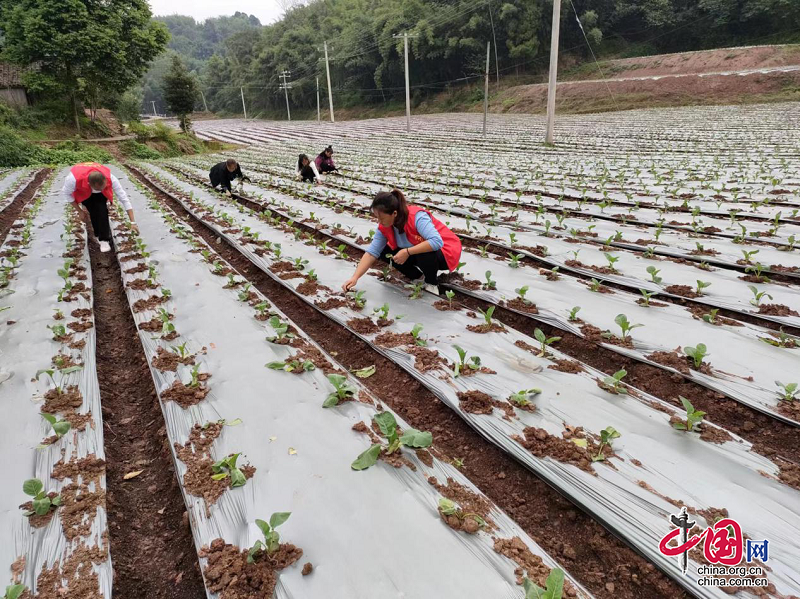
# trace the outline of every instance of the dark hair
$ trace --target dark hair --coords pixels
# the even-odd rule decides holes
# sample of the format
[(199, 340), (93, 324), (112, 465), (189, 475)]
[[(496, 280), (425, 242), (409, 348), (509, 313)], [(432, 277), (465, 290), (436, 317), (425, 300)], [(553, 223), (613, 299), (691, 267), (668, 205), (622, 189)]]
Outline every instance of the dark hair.
[(87, 178), (89, 184), (93, 187), (105, 186), (106, 182), (106, 177), (102, 172), (98, 171), (91, 171)]
[(231, 158), (230, 158), (226, 160), (226, 165), (229, 167), (235, 166), (237, 165), (237, 161), (235, 159)]
[(376, 194), (371, 205), (371, 210), (377, 210), (386, 214), (390, 214), (397, 212), (394, 225), (399, 231), (403, 231), (405, 227), (409, 212), (407, 202), (405, 196), (400, 190), (395, 188), (390, 192), (380, 192)]
[(304, 168), (303, 161), (304, 159), (309, 161), (310, 164), (310, 160), (306, 154), (300, 154), (298, 160), (298, 170), (302, 170), (303, 166)]

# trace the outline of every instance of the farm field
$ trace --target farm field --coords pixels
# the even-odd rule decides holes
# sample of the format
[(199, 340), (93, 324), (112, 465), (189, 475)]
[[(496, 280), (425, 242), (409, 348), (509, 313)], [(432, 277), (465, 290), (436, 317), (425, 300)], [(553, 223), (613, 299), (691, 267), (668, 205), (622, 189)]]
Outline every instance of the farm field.
[[(557, 123), (556, 147), (544, 147), (541, 117), (490, 115), (489, 134), (482, 137), (480, 116), (461, 114), (414, 117), (409, 135), (401, 118), (329, 124), (214, 120), (196, 122), (198, 136), (239, 145), (231, 154), (112, 166), (137, 211), (138, 235), (119, 206), (112, 214), (115, 252), (101, 255), (79, 212), (58, 194), (67, 169), (10, 169), (0, 173), (0, 402), (7, 409), (0, 444), (9, 460), (1, 516), (0, 571), (28, 597), (106, 597), (119, 596), (221, 597), (536, 598), (535, 585), (573, 597), (800, 596), (800, 292), (800, 104), (639, 111), (567, 117)], [(441, 280), (439, 298), (380, 262), (347, 294), (340, 291), (377, 227), (369, 209), (375, 192), (398, 187), (458, 234), (465, 249), (458, 270)], [(748, 540), (770, 540), (763, 583), (750, 580), (719, 588), (697, 584), (708, 561), (699, 545), (688, 553), (688, 569), (658, 549), (674, 515), (684, 506), (699, 531), (731, 517)], [(297, 154), (314, 155), (331, 143), (340, 173), (315, 186), (294, 179)], [(232, 155), (250, 180), (230, 199), (207, 186), (209, 166)]]

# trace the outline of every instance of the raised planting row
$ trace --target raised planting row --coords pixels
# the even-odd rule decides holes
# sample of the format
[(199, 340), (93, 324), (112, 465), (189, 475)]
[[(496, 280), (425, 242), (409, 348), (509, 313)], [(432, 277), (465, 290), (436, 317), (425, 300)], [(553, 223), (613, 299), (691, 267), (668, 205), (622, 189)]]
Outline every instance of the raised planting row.
[(92, 292), (84, 226), (73, 207), (65, 205), (57, 191), (48, 192), (49, 186), (60, 187), (61, 177), (49, 179), (27, 204), (0, 250), (3, 262), (11, 268), (6, 287), (0, 290), (0, 353), (3, 357), (0, 369), (0, 402), (4, 411), (0, 448), (5, 460), (5, 479), (0, 510), (0, 529), (5, 533), (0, 548), (0, 571), (10, 585), (5, 597), (84, 598), (111, 598), (112, 573), (106, 523), (103, 430), (98, 383), (95, 368), (95, 345)]
[[(476, 593), (488, 597), (521, 597), (524, 585), (556, 586), (563, 571), (511, 520), (475, 488), (457, 468), (439, 459), (434, 435), (411, 428), (367, 390), (359, 381), (374, 374), (375, 367), (350, 374), (243, 278), (148, 193), (132, 187), (123, 173), (118, 174), (131, 195), (142, 235), (133, 235), (117, 213), (113, 233), (130, 306), (161, 402), (209, 596), (289, 596), (382, 597), (401, 592), (411, 597), (461, 597)], [(564, 593), (570, 596), (586, 594), (574, 580), (565, 582)], [(391, 535), (374, 534), (376, 526), (391, 529)]]
[[(698, 563), (690, 564), (690, 577), (683, 577), (676, 564), (654, 551), (663, 532), (665, 517), (681, 503), (712, 522), (724, 511), (740, 521), (751, 537), (783, 535), (792, 525), (800, 494), (782, 482), (780, 467), (750, 450), (749, 444), (708, 423), (696, 429), (698, 418), (689, 401), (682, 412), (621, 382), (621, 377), (607, 377), (585, 365), (571, 361), (544, 341), (501, 327), (488, 313), (482, 318), (461, 310), (451, 310), (447, 302), (396, 283), (387, 268), (361, 280), (358, 292), (346, 297), (335, 290), (354, 268), (346, 251), (332, 251), (306, 231), (270, 213), (258, 213), (162, 173), (176, 197), (187, 210), (276, 281), (372, 345), (378, 351), (408, 371), (475, 428), (595, 516), (683, 584), (690, 584)], [(784, 565), (774, 564), (769, 578), (779, 592), (794, 592), (792, 557)], [(774, 507), (754, 515), (750, 507), (755, 501), (764, 506), (765, 497), (778, 498)], [(698, 476), (686, 477), (681, 474), (690, 459)], [(630, 529), (628, 517), (639, 523), (635, 531)], [(719, 591), (701, 589), (712, 597)]]
[[(658, 301), (657, 291), (642, 289), (635, 295), (624, 290), (614, 291), (593, 278), (584, 280), (561, 276), (558, 265), (543, 271), (525, 258), (537, 254), (511, 231), (513, 245), (504, 250), (494, 242), (466, 237), (464, 241), (473, 246), (471, 255), (464, 255), (459, 277), (452, 277), (448, 284), (463, 292), (515, 311), (523, 317), (546, 323), (603, 344), (612, 350), (677, 373), (744, 404), (791, 423), (798, 422), (797, 382), (791, 376), (796, 367), (797, 339), (782, 332), (776, 332), (719, 315), (719, 309), (694, 304), (685, 309)], [(308, 205), (309, 196), (299, 189), (297, 195), (268, 193), (265, 206), (330, 234), (333, 248), (341, 242), (355, 248), (369, 240), (374, 233), (374, 222), (360, 205), (353, 206), (353, 211), (343, 211), (341, 205), (329, 200)], [(452, 227), (464, 223), (458, 217), (441, 215)], [(740, 345), (742, 352), (725, 352), (733, 344)], [(786, 373), (778, 384), (775, 380), (775, 372)], [(617, 261), (618, 255), (603, 252), (609, 260)], [(569, 296), (574, 304), (564, 305), (564, 296)], [(652, 267), (656, 279), (661, 271)], [(638, 329), (634, 339), (631, 327)]]

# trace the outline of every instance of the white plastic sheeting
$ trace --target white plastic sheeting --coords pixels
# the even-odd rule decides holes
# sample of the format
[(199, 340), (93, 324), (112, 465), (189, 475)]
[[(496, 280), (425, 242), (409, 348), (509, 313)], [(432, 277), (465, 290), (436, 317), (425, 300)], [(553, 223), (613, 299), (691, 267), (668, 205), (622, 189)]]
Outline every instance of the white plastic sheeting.
[[(706, 597), (725, 595), (717, 589), (696, 586), (697, 564), (691, 562), (688, 578), (681, 575), (675, 560), (666, 558), (657, 551), (659, 539), (670, 529), (666, 517), (677, 510), (665, 497), (699, 508), (726, 508), (732, 518), (738, 519), (747, 535), (754, 539), (769, 538), (781, 546), (781, 557), (771, 557), (769, 577), (781, 593), (797, 593), (800, 589), (800, 546), (797, 541), (800, 530), (800, 492), (776, 481), (777, 465), (750, 450), (749, 444), (736, 437), (722, 445), (714, 445), (673, 429), (667, 424), (674, 407), (637, 391), (629, 395), (612, 395), (600, 389), (594, 380), (605, 376), (584, 365), (584, 373), (568, 374), (548, 369), (549, 360), (538, 358), (514, 345), (514, 341), (536, 342), (511, 330), (483, 335), (467, 332), (465, 325), (481, 323), (460, 312), (441, 313), (430, 306), (434, 298), (426, 294), (420, 300), (409, 300), (407, 291), (365, 275), (357, 287), (366, 292), (367, 305), (362, 314), (342, 307), (326, 313), (343, 326), (352, 318), (371, 314), (371, 309), (389, 303), (391, 316), (405, 315), (385, 331), (408, 332), (415, 323), (422, 324), (427, 345), (452, 361), (456, 359), (454, 342), (467, 350), (468, 356), (478, 355), (496, 374), (454, 379), (444, 371), (420, 372), (413, 367), (414, 358), (401, 349), (375, 348), (406, 369), (477, 430), (576, 502), (695, 594)], [(610, 424), (623, 435), (613, 443), (620, 460), (613, 459), (614, 469), (603, 463), (593, 467), (594, 475), (551, 458), (537, 459), (511, 437), (522, 434), (526, 426), (542, 428), (559, 437), (565, 425), (581, 427), (595, 434)], [(353, 273), (353, 263), (327, 257), (249, 214), (235, 214), (241, 207), (159, 171), (171, 183), (233, 217), (235, 223), (260, 233), (262, 239), (282, 244), (282, 259), (306, 258), (321, 282), (334, 290)], [(501, 401), (514, 392), (535, 386), (541, 389), (535, 413), (517, 412), (516, 417), (505, 421), (500, 414), (476, 415), (461, 410), (457, 391), (480, 390)], [(269, 271), (270, 256), (259, 257), (214, 224), (209, 225), (275, 280), (281, 280)], [(290, 280), (281, 282), (291, 289), (297, 283)]]
[[(185, 411), (173, 402), (162, 402), (169, 440), (183, 444), (195, 423), (242, 418), (243, 424), (225, 429), (212, 450), (217, 458), (242, 451), (240, 464), (251, 463), (258, 471), (244, 487), (227, 491), (211, 509), (208, 518), (203, 500), (184, 493), (198, 548), (220, 537), (245, 549), (260, 537), (254, 520), (278, 511), (292, 511), (292, 517), (281, 529), (282, 539), (304, 549), (302, 562), (311, 561), (315, 567), (312, 576), (303, 577), (298, 566), (281, 571), (277, 598), (339, 597), (343, 599), (479, 597), (517, 599), (522, 591), (515, 583), (515, 563), (494, 552), (489, 534), (470, 536), (453, 531), (441, 522), (437, 510), (439, 494), (426, 480), (431, 475), (443, 482), (450, 478), (480, 494), (457, 469), (436, 459), (431, 469), (409, 452), (404, 453), (417, 468), (392, 468), (382, 462), (364, 472), (351, 471), (350, 463), (370, 445), (367, 437), (350, 429), (358, 421), (369, 422), (377, 410), (367, 403), (350, 402), (328, 410), (320, 406), (332, 387), (320, 370), (297, 375), (264, 368), (268, 362), (285, 360), (295, 350), (265, 341), (272, 328), (254, 319), (253, 308), (237, 300), (238, 290), (222, 289), (226, 279), (213, 275), (198, 254), (188, 253), (186, 244), (177, 239), (122, 172), (114, 170), (129, 193), (160, 284), (172, 291), (172, 299), (161, 306), (174, 314), (174, 324), (181, 337), (172, 344), (188, 342), (191, 350), (208, 347), (208, 354), (197, 356), (202, 372), (211, 373), (209, 397)], [(557, 564), (499, 509), (490, 512), (498, 527), (494, 535), (503, 538), (518, 537), (551, 568)], [(176, 375), (151, 368), (159, 393), (171, 385)], [(142, 330), (139, 334), (149, 361), (161, 343)], [(154, 292), (127, 289), (130, 304)], [(151, 319), (155, 311), (133, 313), (137, 323)], [(182, 462), (175, 460), (180, 478), (186, 470)], [(270, 308), (285, 322), (291, 322), (274, 307)], [(142, 276), (123, 273), (125, 281)], [(351, 383), (370, 395), (352, 376)], [(123, 262), (123, 271), (135, 263)], [(180, 369), (185, 381), (188, 369)], [(396, 415), (401, 428), (407, 425)], [(298, 334), (312, 343), (299, 329)]]
[[(40, 529), (32, 528), (18, 506), (30, 499), (21, 490), (26, 479), (37, 478), (43, 482), (45, 491), (58, 491), (71, 481), (57, 481), (50, 477), (54, 465), (61, 460), (63, 450), (69, 458), (79, 459), (92, 454), (104, 460), (102, 415), (95, 365), (95, 328), (76, 335), (87, 342), (81, 350), (72, 350), (72, 355), (85, 365), (83, 370), (66, 376), (65, 384), (77, 385), (84, 401), (78, 412), (93, 415), (90, 424), (81, 432), (71, 430), (59, 441), (43, 449), (36, 447), (53, 432), (40, 414), (44, 394), (49, 388), (44, 375), (39, 382), (32, 380), (37, 370), (51, 367), (50, 358), (60, 351), (69, 351), (53, 339), (47, 326), (58, 322), (53, 319), (54, 309), (61, 309), (69, 322), (71, 310), (92, 308), (92, 302), (81, 299), (67, 303), (57, 303), (57, 295), (64, 283), (56, 272), (64, 263), (65, 242), (61, 239), (65, 217), (65, 206), (58, 193), (64, 173), (55, 180), (33, 223), (32, 238), (10, 287), (15, 293), (8, 294), (0, 289), (0, 307), (11, 307), (3, 312), (0, 328), (0, 405), (4, 415), (0, 422), (0, 453), (4, 460), (4, 484), (0, 499), (0, 586), (4, 587), (10, 576), (10, 566), (19, 557), (24, 557), (25, 565), (22, 583), (35, 590), (36, 579), (43, 569), (63, 562), (71, 556), (80, 542), (108, 553), (103, 537), (107, 532), (105, 507), (100, 507), (91, 523), (91, 535), (68, 542), (62, 531), (59, 508), (48, 525)], [(111, 598), (112, 570), (110, 559), (91, 568), (99, 577), (99, 590), (104, 597)], [(91, 288), (88, 250), (84, 249), (83, 256), (74, 262), (86, 268), (87, 280), (83, 282)], [(105, 475), (101, 479), (101, 487), (105, 487)], [(6, 321), (17, 321), (12, 325), (6, 325)]]

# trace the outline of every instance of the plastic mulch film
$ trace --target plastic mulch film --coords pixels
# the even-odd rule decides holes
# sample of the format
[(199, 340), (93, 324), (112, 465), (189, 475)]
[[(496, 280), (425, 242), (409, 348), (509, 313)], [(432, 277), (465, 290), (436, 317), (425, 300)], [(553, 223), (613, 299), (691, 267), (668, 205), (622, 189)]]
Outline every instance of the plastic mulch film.
[[(688, 578), (681, 574), (677, 563), (658, 552), (659, 539), (670, 530), (668, 519), (678, 501), (709, 514), (725, 508), (751, 539), (774, 539), (782, 548), (780, 558), (770, 557), (769, 579), (782, 594), (799, 592), (800, 550), (797, 539), (800, 531), (800, 492), (778, 481), (779, 467), (750, 450), (750, 444), (712, 425), (704, 424), (708, 431), (728, 441), (716, 445), (672, 428), (669, 419), (683, 415), (670, 405), (632, 388), (627, 394), (612, 394), (598, 386), (606, 376), (581, 363), (576, 374), (550, 368), (572, 362), (558, 351), (550, 350), (552, 359), (537, 357), (536, 341), (513, 330), (484, 334), (469, 332), (466, 326), (479, 326), (482, 321), (461, 311), (440, 312), (431, 305), (436, 298), (424, 293), (418, 300), (409, 299), (408, 291), (367, 274), (358, 284), (367, 301), (362, 313), (343, 306), (324, 312), (332, 319), (349, 328), (419, 380), (479, 432), (543, 478), (632, 545), (688, 589), (701, 596), (724, 596), (723, 591), (696, 586), (698, 563), (690, 563)], [(236, 227), (247, 226), (263, 240), (281, 244), (281, 260), (308, 260), (307, 268), (314, 269), (321, 283), (334, 290), (353, 273), (354, 263), (324, 255), (287, 234), (240, 210), (238, 205), (178, 181), (176, 185), (205, 202)], [(416, 323), (422, 325), (422, 337), (448, 364), (425, 371), (415, 368), (415, 357), (403, 349), (383, 346), (374, 333), (357, 333), (353, 319), (364, 318), (385, 304), (394, 323), (380, 329), (380, 333), (408, 333)], [(612, 445), (617, 458), (588, 465), (560, 455), (558, 451), (536, 456), (538, 435), (555, 446), (565, 433), (570, 437), (583, 430), (589, 439), (610, 425), (622, 434)], [(294, 290), (298, 279), (283, 280), (270, 270), (273, 254), (257, 255), (252, 248), (207, 218), (206, 210), (182, 203), (271, 277)], [(467, 359), (480, 356), (482, 366), (496, 372), (453, 378), (451, 370), (458, 357), (454, 344), (466, 350)], [(534, 387), (540, 389), (533, 412), (518, 410), (505, 400), (513, 394)], [(297, 295), (311, 304), (339, 294), (320, 293), (314, 296)], [(460, 395), (466, 392), (483, 392), (490, 397), (481, 404), (480, 397)]]
[[(161, 216), (120, 171), (116, 173), (129, 193), (158, 283), (172, 292), (169, 300), (159, 305), (169, 313), (179, 337), (167, 343), (140, 329), (140, 336), (160, 396), (178, 377), (188, 383), (188, 366), (174, 373), (159, 370), (151, 365), (158, 349), (185, 343), (208, 378), (209, 393), (203, 401), (185, 410), (172, 401), (161, 400), (170, 441), (183, 445), (193, 425), (224, 420), (229, 423), (213, 446), (214, 460), (241, 451), (240, 463), (253, 465), (257, 471), (244, 487), (226, 491), (213, 506), (183, 489), (198, 550), (218, 538), (247, 549), (260, 537), (255, 518), (268, 519), (271, 512), (292, 511), (292, 516), (281, 529), (282, 541), (295, 544), (304, 551), (302, 560), (314, 563), (314, 574), (305, 578), (296, 566), (281, 572), (276, 595), (281, 598), (304, 597), (380, 598), (385, 597), (484, 597), (516, 599), (522, 594), (513, 571), (519, 566), (493, 550), (492, 536), (519, 539), (550, 568), (557, 564), (500, 510), (492, 506), (489, 516), (497, 528), (474, 536), (456, 532), (443, 525), (437, 510), (440, 495), (427, 479), (433, 475), (443, 484), (450, 478), (480, 496), (480, 492), (454, 467), (434, 458), (428, 467), (414, 452), (402, 450), (412, 467), (393, 468), (381, 461), (366, 471), (354, 472), (349, 464), (370, 445), (368, 437), (351, 429), (359, 421), (369, 425), (379, 403), (353, 376), (348, 377), (360, 400), (323, 410), (322, 403), (333, 388), (320, 369), (298, 375), (264, 367), (267, 362), (290, 361), (297, 349), (264, 340), (276, 333), (271, 324), (255, 320), (253, 304), (268, 300), (252, 289), (224, 288), (228, 278), (211, 273), (212, 266), (169, 231)], [(119, 254), (125, 283), (144, 275), (124, 272), (136, 264), (125, 251)], [(138, 291), (125, 287), (131, 305), (160, 291)], [(138, 325), (156, 316), (155, 309), (132, 313)], [(296, 335), (331, 360), (298, 327)], [(178, 476), (183, 479), (187, 466), (176, 456)], [(268, 312), (291, 325), (286, 317), (271, 305)], [(252, 293), (252, 301), (241, 301), (241, 292)], [(572, 582), (577, 594), (588, 595), (578, 584)], [(172, 224), (174, 231), (186, 233), (187, 229)], [(409, 427), (395, 415), (401, 428)], [(199, 239), (196, 248), (207, 247)]]
[[(467, 279), (485, 284), (486, 272), (490, 272), (497, 288), (493, 290), (460, 284), (456, 279), (452, 285), (461, 291), (578, 335), (585, 336), (580, 325), (588, 324), (620, 337), (621, 332), (613, 317), (624, 313), (631, 323), (646, 325), (635, 330), (631, 343), (624, 345), (605, 343), (605, 348), (674, 372), (676, 361), (682, 375), (751, 407), (787, 422), (798, 424), (799, 415), (791, 410), (793, 404), (781, 401), (775, 379), (788, 383), (799, 366), (793, 350), (774, 346), (779, 340), (767, 330), (753, 325), (731, 326), (722, 316), (713, 324), (704, 322), (685, 308), (659, 302), (657, 296), (650, 300), (651, 308), (644, 307), (642, 295), (602, 288), (602, 292), (591, 291), (591, 285), (569, 276), (562, 276), (552, 282), (523, 263), (514, 269), (510, 260), (497, 260), (490, 254), (483, 258), (474, 252), (462, 254), (462, 260), (467, 264), (459, 271)], [(338, 223), (354, 237), (366, 238), (375, 226), (373, 221), (345, 212), (337, 213), (325, 206), (316, 206), (282, 195), (288, 204), (283, 213), (290, 209), (298, 220), (312, 212), (324, 223)], [(703, 369), (691, 368), (682, 348), (695, 346), (700, 343), (705, 344), (710, 352)], [(539, 314), (533, 315), (506, 303), (519, 297), (516, 290), (528, 286), (526, 298), (537, 306)], [(647, 357), (655, 352), (678, 353), (678, 360), (672, 359), (673, 367), (652, 360)], [(582, 323), (569, 321), (569, 311), (574, 306), (581, 308), (576, 316)], [(662, 268), (680, 270), (686, 267), (667, 262)], [(353, 240), (342, 234), (335, 234), (344, 242), (354, 246)], [(739, 349), (735, 353), (727, 350), (734, 346)], [(550, 257), (558, 263), (564, 260)], [(566, 296), (570, 305), (563, 303)]]
[[(80, 332), (67, 328), (68, 342), (54, 341), (55, 325), (93, 324), (90, 268), (87, 249), (83, 240), (71, 267), (71, 283), (86, 285), (86, 290), (72, 294), (72, 301), (59, 302), (57, 298), (65, 283), (56, 271), (65, 267), (64, 252), (76, 247), (76, 233), (85, 239), (83, 224), (74, 225), (73, 234), (66, 233), (66, 206), (57, 191), (64, 177), (57, 177), (32, 222), (30, 246), (9, 244), (22, 238), (9, 235), (3, 248), (16, 247), (23, 253), (8, 290), (0, 290), (0, 307), (4, 324), (0, 329), (0, 403), (5, 413), (0, 425), (0, 452), (4, 457), (4, 483), (0, 511), (0, 587), (12, 580), (11, 569), (18, 573), (16, 580), (32, 590), (45, 583), (55, 593), (63, 584), (74, 591), (86, 584), (85, 591), (111, 598), (112, 568), (108, 554), (102, 414), (95, 365), (95, 328)], [(82, 370), (65, 374), (54, 372), (55, 381), (65, 390), (74, 385), (83, 398), (73, 412), (52, 410), (57, 417), (77, 424), (58, 440), (52, 439), (53, 431), (40, 414), (47, 405), (44, 394), (53, 388), (46, 374), (35, 380), (37, 370), (54, 368), (50, 358), (59, 354), (83, 365)], [(19, 506), (32, 498), (23, 494), (23, 481), (36, 478), (43, 482), (45, 492), (61, 493), (63, 502), (48, 524), (34, 529)], [(61, 462), (76, 463), (80, 474), (77, 480), (58, 474)], [(71, 316), (74, 310), (86, 311), (78, 318)], [(63, 313), (62, 319), (53, 319), (57, 309)], [(38, 447), (47, 440), (52, 444)], [(15, 230), (20, 236), (25, 229)]]
[(18, 192), (34, 178), (35, 174), (29, 169), (15, 169), (0, 179), (0, 213), (12, 203)]

